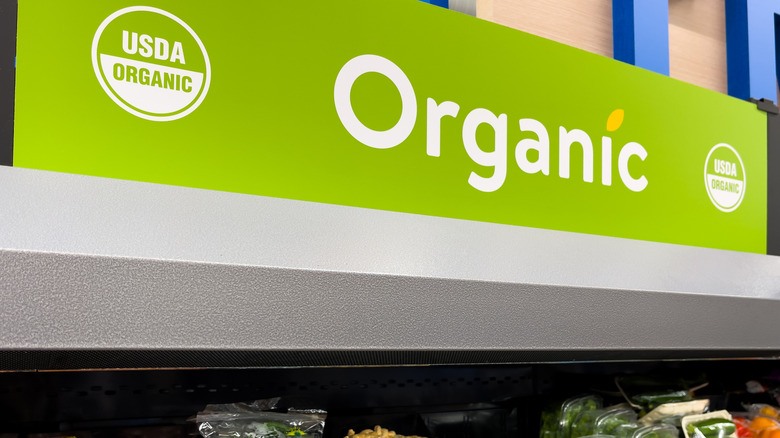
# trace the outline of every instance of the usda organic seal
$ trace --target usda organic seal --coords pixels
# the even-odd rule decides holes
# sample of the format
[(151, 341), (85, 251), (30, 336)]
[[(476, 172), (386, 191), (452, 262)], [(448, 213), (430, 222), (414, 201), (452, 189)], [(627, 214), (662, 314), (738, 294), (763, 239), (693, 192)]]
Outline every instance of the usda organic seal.
[(738, 208), (744, 197), (746, 186), (746, 177), (744, 165), (737, 151), (730, 145), (723, 143), (715, 146), (710, 150), (705, 163), (705, 182), (708, 194), (713, 204), (721, 211), (730, 212)]
[(133, 6), (116, 11), (101, 23), (95, 34), (92, 45), (92, 59), (94, 71), (102, 87), (112, 100), (128, 112), (144, 119), (156, 121), (168, 121), (182, 118), (196, 109), (204, 99), (208, 91), (211, 75), (210, 63), (205, 47), (195, 32), (182, 20), (170, 13), (160, 9), (142, 6)]

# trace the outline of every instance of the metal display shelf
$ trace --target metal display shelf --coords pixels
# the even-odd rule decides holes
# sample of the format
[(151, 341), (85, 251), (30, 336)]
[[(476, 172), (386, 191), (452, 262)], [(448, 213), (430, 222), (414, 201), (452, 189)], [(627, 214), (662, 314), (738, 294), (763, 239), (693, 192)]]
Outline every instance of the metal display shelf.
[(780, 258), (775, 257), (314, 203), (24, 169), (0, 166), (0, 349), (0, 370), (49, 369), (323, 366), (518, 363), (571, 361), (748, 357), (778, 357), (780, 344), (775, 328), (780, 309)]

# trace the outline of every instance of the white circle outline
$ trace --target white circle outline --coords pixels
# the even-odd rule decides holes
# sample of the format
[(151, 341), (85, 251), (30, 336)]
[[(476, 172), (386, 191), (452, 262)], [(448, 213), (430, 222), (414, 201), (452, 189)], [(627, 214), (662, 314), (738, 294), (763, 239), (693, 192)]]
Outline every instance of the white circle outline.
[[(417, 108), (416, 97), (412, 84), (404, 72), (394, 63), (386, 58), (377, 55), (365, 54), (351, 59), (342, 67), (337, 76), (334, 87), (334, 101), (337, 113), (342, 123), (347, 130), (355, 139), (368, 146), (379, 149), (387, 149), (396, 146), (408, 138), (414, 128), (417, 116)], [(395, 126), (385, 131), (376, 131), (365, 126), (357, 117), (352, 107), (350, 95), (352, 87), (357, 78), (368, 72), (378, 73), (391, 80), (401, 96), (402, 104), (402, 113)]]
[[(118, 10), (110, 15), (101, 23), (96, 32), (92, 44), (92, 58), (93, 68), (100, 84), (104, 90), (115, 103), (128, 112), (143, 119), (154, 121), (172, 121), (186, 116), (196, 109), (204, 100), (210, 85), (211, 74), (210, 61), (204, 45), (193, 29), (182, 20), (176, 16), (164, 10), (152, 7), (142, 6), (133, 6)], [(129, 13), (138, 11), (151, 12), (159, 14), (172, 19), (187, 30), (196, 41), (200, 48), (204, 57), (206, 68), (206, 76), (200, 96), (188, 109), (180, 113), (169, 116), (154, 116), (142, 113), (130, 107), (119, 99), (104, 80), (99, 67), (97, 50), (100, 38), (106, 27), (114, 20), (120, 16)]]
[[(736, 210), (741, 204), (744, 198), (746, 191), (747, 180), (745, 167), (740, 155), (733, 147), (725, 143), (719, 143), (710, 150), (705, 161), (704, 170), (705, 187), (707, 191), (708, 196), (715, 207), (724, 212), (730, 212)], [(721, 207), (713, 197), (711, 193), (707, 178), (707, 169), (712, 153), (720, 147), (725, 147), (732, 151), (735, 154), (739, 161), (743, 172), (743, 189), (739, 199), (733, 207), (727, 208)]]

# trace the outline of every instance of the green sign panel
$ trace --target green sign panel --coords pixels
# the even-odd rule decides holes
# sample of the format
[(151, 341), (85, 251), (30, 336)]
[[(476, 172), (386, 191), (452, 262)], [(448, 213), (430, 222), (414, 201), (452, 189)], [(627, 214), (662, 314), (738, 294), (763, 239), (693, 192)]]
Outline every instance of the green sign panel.
[(412, 0), (345, 0), (288, 5), (284, 2), (234, 2), (216, 7), (209, 2), (96, 0), (73, 3), (54, 0), (20, 0), (19, 13), (14, 166), (463, 219), (759, 253), (766, 252), (766, 117), (754, 105), (528, 34)]

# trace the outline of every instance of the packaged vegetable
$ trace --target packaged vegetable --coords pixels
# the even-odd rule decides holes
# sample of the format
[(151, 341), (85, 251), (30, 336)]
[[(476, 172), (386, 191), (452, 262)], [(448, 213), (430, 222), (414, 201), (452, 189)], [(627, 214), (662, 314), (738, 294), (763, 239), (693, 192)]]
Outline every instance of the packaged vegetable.
[(616, 430), (621, 426), (631, 424), (635, 424), (637, 421), (637, 414), (632, 409), (626, 408), (619, 408), (606, 411), (596, 419), (595, 430), (597, 434), (614, 435)]
[(731, 416), (727, 411), (723, 410), (704, 414), (687, 416), (683, 418), (681, 424), (686, 438), (737, 438), (736, 430), (736, 426)]
[(632, 403), (641, 407), (641, 413), (646, 414), (663, 404), (678, 403), (692, 400), (692, 397), (689, 391), (683, 390), (664, 390), (666, 391), (650, 392), (635, 395), (630, 398)]
[(417, 436), (405, 436), (396, 434), (396, 432), (380, 427), (382, 426), (377, 425), (374, 429), (367, 429), (362, 431), (358, 433), (351, 429), (348, 431), (348, 435), (344, 438), (424, 438)]
[(676, 426), (680, 426), (682, 417), (690, 415), (702, 414), (708, 409), (710, 402), (706, 399), (700, 400), (693, 400), (685, 402), (671, 403), (666, 403), (658, 406), (639, 419), (639, 423), (643, 425), (650, 425), (656, 423), (661, 423), (670, 424)]
[(596, 422), (598, 418), (606, 412), (605, 410), (598, 409), (594, 410), (586, 410), (581, 412), (570, 426), (570, 438), (580, 438), (597, 434), (596, 429)]
[(773, 408), (768, 405), (750, 405), (746, 407), (752, 412), (733, 417), (737, 431), (738, 438), (780, 438), (780, 422), (773, 418), (763, 415), (763, 413), (771, 414), (771, 411), (766, 408)]
[(285, 412), (273, 411), (279, 398), (255, 401), (251, 403), (242, 403), (210, 405), (197, 415), (196, 420), (200, 434), (206, 438), (228, 437), (235, 438), (284, 438), (292, 436), (304, 436), (314, 438), (322, 438), (326, 413), (318, 410), (292, 411)]
[(616, 433), (621, 433), (625, 436), (631, 437), (627, 430), (619, 429), (622, 426), (635, 424), (637, 419), (636, 413), (630, 408), (619, 407), (604, 410), (600, 409), (589, 411), (582, 411), (575, 421), (571, 426), (571, 438), (578, 438), (591, 435), (616, 435)]
[(687, 427), (688, 435), (697, 438), (725, 438), (736, 433), (736, 426), (732, 421), (724, 419), (714, 418), (713, 419), (703, 420), (693, 423), (688, 424)]
[(746, 406), (745, 406), (750, 413), (755, 415), (759, 415), (771, 418), (775, 420), (780, 420), (780, 410), (776, 407), (766, 404), (751, 404)]
[(771, 418), (762, 415), (758, 415), (753, 418), (749, 423), (748, 428), (755, 434), (756, 434), (766, 429), (775, 428), (780, 428), (780, 422)]
[(579, 415), (584, 412), (591, 411), (600, 410), (603, 406), (602, 398), (596, 395), (588, 395), (569, 399), (562, 404), (559, 416), (559, 423), (558, 438), (571, 438), (571, 427)]
[(679, 434), (678, 429), (674, 426), (667, 424), (655, 424), (657, 425), (642, 426), (635, 431), (632, 438), (678, 438)]
[(767, 428), (758, 433), (757, 438), (776, 438), (780, 437), (780, 429), (778, 428)]
[(639, 423), (628, 423), (626, 424), (620, 425), (614, 429), (613, 434), (616, 438), (632, 438), (635, 431), (642, 427)]
[(540, 433), (539, 438), (558, 438), (560, 423), (560, 417), (561, 405), (551, 405), (542, 411), (541, 418)]
[(733, 416), (732, 421), (735, 423), (736, 431), (738, 438), (754, 438), (755, 436), (754, 432), (750, 428), (751, 420), (743, 416)]

